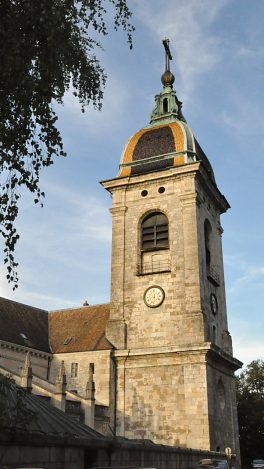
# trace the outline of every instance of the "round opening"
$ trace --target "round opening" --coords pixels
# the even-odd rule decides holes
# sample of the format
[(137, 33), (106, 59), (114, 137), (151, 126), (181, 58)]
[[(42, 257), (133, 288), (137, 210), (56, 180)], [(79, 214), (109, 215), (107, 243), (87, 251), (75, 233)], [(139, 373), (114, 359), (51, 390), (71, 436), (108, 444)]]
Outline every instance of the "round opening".
[(218, 304), (216, 295), (213, 293), (211, 293), (210, 298), (210, 302), (211, 310), (214, 315), (216, 315), (218, 311)]
[(165, 191), (165, 187), (161, 186), (163, 187), (159, 187), (158, 192), (160, 193), (164, 193)]
[(148, 195), (148, 191), (147, 190), (143, 190), (141, 193), (142, 198), (143, 197), (146, 197)]

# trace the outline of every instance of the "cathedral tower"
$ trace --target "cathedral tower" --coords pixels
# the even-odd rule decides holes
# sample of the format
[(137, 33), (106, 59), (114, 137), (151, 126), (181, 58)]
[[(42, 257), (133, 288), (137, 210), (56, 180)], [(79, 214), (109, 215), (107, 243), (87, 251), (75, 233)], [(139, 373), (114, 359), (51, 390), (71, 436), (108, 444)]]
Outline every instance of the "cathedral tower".
[(112, 265), (110, 318), (107, 328), (107, 338), (115, 347), (114, 358), (116, 366), (116, 400), (115, 417), (116, 433), (127, 438), (148, 438), (158, 443), (210, 450), (223, 450), (230, 446), (233, 452), (239, 452), (234, 373), (242, 364), (232, 356), (231, 336), (228, 332), (222, 251), (220, 215), (228, 210), (229, 204), (217, 187), (211, 165), (195, 138), (182, 113), (182, 105), (173, 88), (174, 77), (169, 68), (171, 58), (168, 41), (165, 39), (166, 65), (162, 78), (163, 90), (155, 98), (155, 105), (149, 125), (136, 132), (129, 140), (122, 154), (119, 174), (116, 178), (103, 182), (103, 186), (112, 194)]

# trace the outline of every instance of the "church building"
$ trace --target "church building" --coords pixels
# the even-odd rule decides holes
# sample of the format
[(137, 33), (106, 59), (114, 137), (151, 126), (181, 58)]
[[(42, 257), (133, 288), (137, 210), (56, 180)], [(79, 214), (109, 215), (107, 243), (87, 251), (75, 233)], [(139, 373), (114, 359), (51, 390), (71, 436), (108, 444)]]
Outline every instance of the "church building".
[(16, 381), (75, 418), (83, 421), (105, 435), (116, 435), (131, 439), (149, 439), (156, 443), (203, 450), (223, 451), (228, 447), (238, 455), (239, 445), (234, 373), (243, 364), (233, 357), (231, 336), (228, 331), (222, 248), (222, 227), (219, 217), (229, 209), (229, 204), (217, 186), (212, 166), (194, 136), (182, 113), (182, 105), (173, 89), (174, 77), (170, 70), (171, 57), (168, 40), (164, 40), (166, 67), (161, 78), (163, 89), (155, 98), (155, 105), (148, 125), (138, 131), (128, 140), (121, 157), (118, 176), (100, 183), (112, 196), (112, 259), (110, 304), (88, 306), (49, 312), (0, 298), (0, 373), (11, 373)]

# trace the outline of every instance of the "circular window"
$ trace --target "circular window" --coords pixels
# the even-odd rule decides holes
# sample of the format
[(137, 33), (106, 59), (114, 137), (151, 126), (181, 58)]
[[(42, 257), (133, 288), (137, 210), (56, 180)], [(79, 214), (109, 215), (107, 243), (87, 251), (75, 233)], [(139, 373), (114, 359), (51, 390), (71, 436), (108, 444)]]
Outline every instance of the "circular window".
[(210, 298), (210, 302), (211, 310), (214, 315), (216, 315), (218, 311), (218, 304), (216, 295), (213, 293), (211, 293)]
[(141, 193), (142, 198), (143, 197), (146, 197), (148, 195), (148, 191), (147, 190), (143, 190)]
[(158, 192), (160, 193), (164, 193), (165, 191), (165, 187), (161, 186), (160, 188), (159, 186)]

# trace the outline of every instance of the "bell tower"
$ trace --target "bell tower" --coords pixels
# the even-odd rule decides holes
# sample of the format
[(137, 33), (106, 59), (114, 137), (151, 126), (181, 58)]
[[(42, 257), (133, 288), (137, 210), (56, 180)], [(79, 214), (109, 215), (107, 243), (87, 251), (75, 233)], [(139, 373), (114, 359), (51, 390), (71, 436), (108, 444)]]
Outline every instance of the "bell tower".
[(170, 70), (171, 55), (168, 40), (164, 40), (166, 69), (161, 78), (163, 89), (155, 98), (155, 107), (151, 114), (150, 123), (132, 136), (124, 148), (118, 177), (101, 183), (112, 195), (112, 264), (110, 317), (107, 328), (107, 338), (115, 347), (114, 358), (116, 369), (116, 433), (127, 438), (148, 438), (158, 443), (210, 450), (223, 450), (229, 446), (235, 454), (239, 452), (234, 373), (242, 364), (232, 356), (231, 336), (228, 332), (223, 265), (220, 215), (228, 210), (229, 204), (217, 187), (211, 164), (196, 140), (182, 113), (182, 105), (173, 89), (174, 77)]

